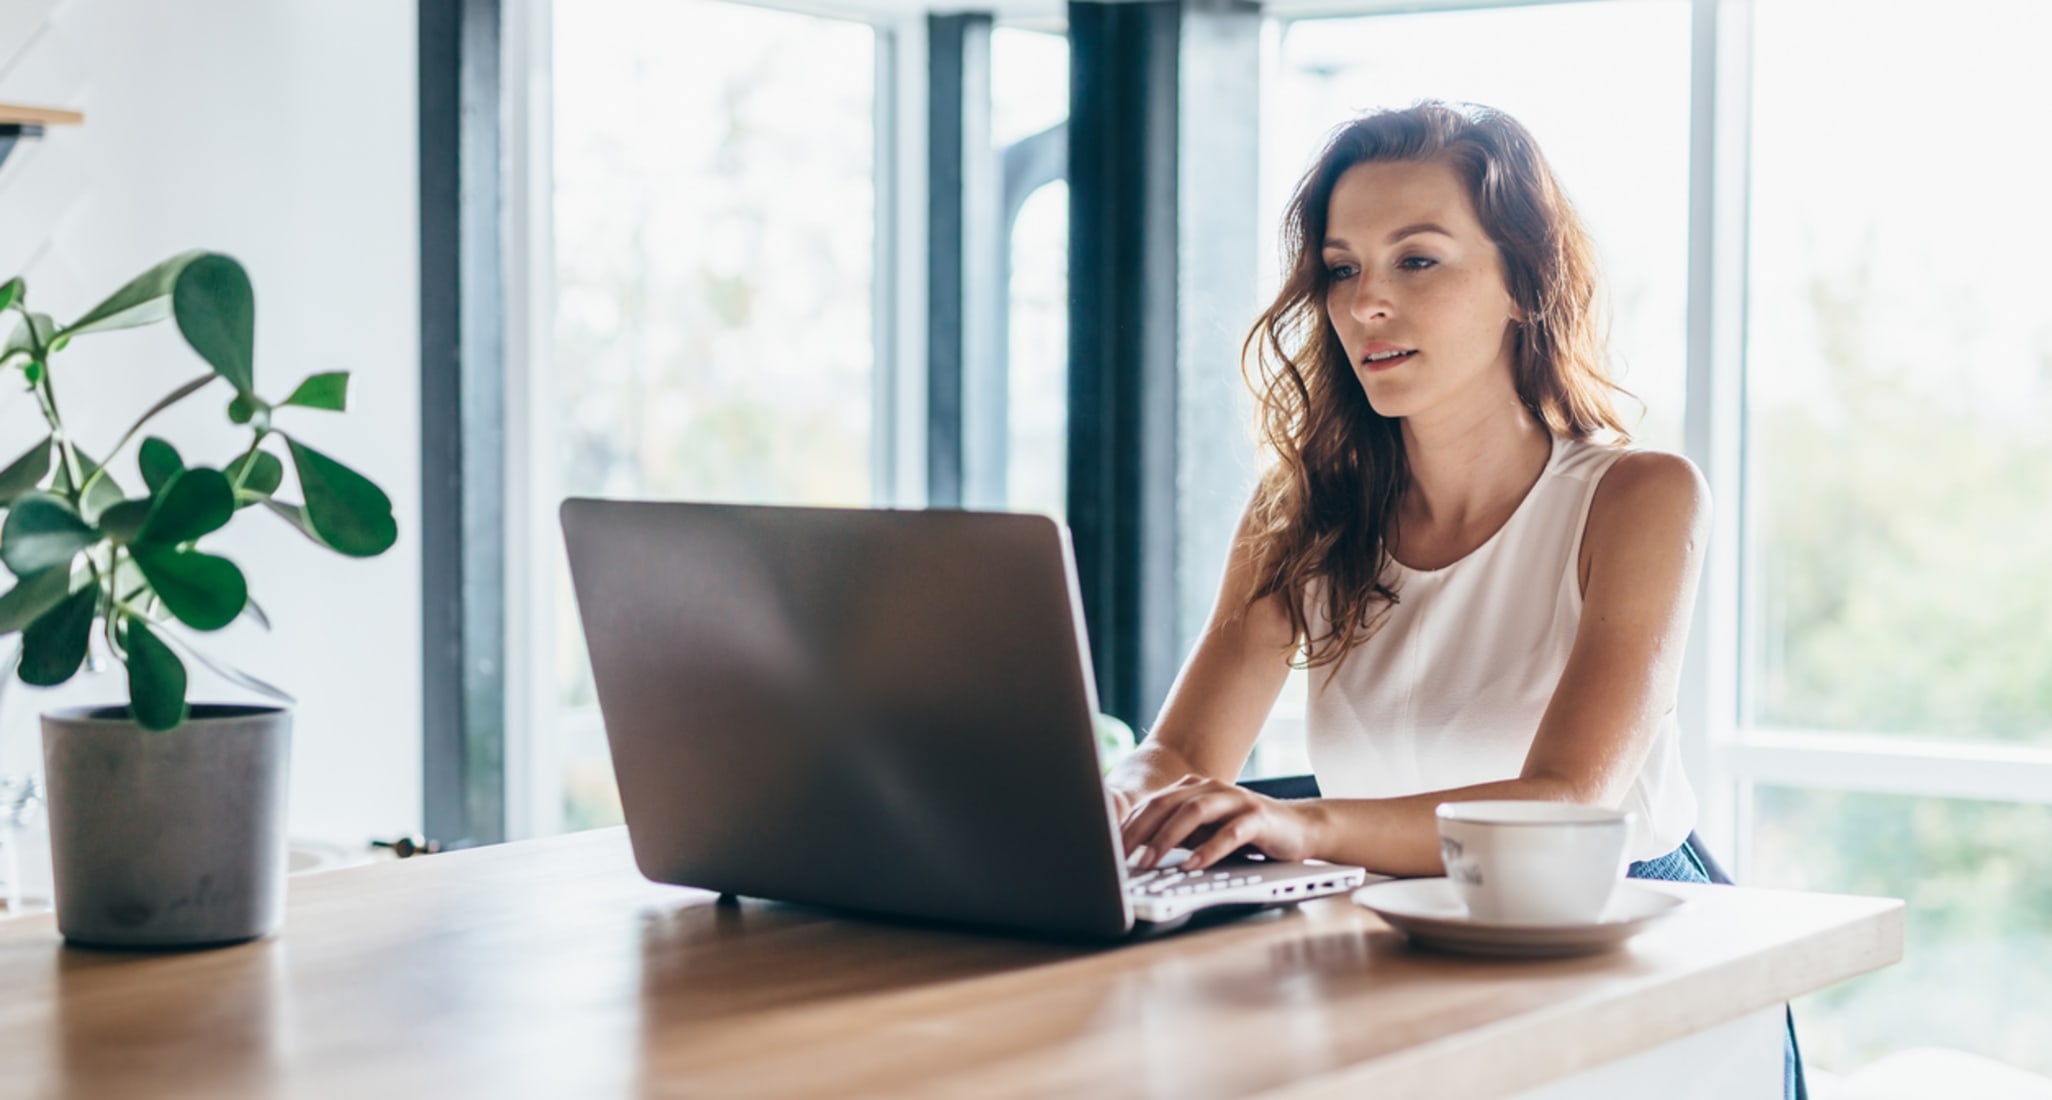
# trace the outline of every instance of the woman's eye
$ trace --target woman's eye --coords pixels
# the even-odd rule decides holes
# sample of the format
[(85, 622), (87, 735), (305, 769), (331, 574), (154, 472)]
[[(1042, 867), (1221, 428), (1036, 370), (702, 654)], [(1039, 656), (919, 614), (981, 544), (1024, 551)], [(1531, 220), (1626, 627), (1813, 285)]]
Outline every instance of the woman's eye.
[(1358, 268), (1349, 264), (1337, 264), (1328, 266), (1328, 277), (1335, 281), (1343, 281), (1352, 277), (1358, 273)]
[(1405, 258), (1399, 262), (1399, 268), (1406, 270), (1423, 270), (1436, 265), (1438, 261), (1427, 257), (1415, 256)]

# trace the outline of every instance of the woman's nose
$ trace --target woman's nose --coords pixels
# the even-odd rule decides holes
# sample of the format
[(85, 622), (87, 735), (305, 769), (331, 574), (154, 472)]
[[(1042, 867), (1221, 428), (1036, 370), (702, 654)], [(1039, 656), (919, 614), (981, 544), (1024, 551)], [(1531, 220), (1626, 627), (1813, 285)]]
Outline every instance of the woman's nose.
[(1391, 310), (1391, 304), (1384, 283), (1364, 275), (1357, 281), (1355, 292), (1350, 305), (1350, 313), (1355, 319), (1364, 323), (1373, 320), (1387, 319)]

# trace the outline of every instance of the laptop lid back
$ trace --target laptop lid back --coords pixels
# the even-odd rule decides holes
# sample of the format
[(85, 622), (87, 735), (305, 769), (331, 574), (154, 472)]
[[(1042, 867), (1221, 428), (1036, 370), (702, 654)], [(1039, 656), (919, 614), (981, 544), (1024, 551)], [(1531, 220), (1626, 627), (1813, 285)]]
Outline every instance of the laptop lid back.
[(1130, 928), (1110, 810), (1103, 795), (1092, 724), (1094, 693), (1065, 529), (1046, 517), (984, 513), (819, 509), (571, 499), (561, 510), (572, 575), (630, 837), (640, 870), (654, 880), (761, 897), (1069, 934), (1116, 935)]

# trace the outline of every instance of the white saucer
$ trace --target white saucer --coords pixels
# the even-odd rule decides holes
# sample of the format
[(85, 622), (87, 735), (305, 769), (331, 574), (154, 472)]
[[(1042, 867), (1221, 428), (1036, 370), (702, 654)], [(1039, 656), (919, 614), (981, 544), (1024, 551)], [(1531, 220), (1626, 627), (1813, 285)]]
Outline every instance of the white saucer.
[(1629, 880), (1620, 883), (1600, 919), (1584, 924), (1518, 924), (1473, 920), (1451, 884), (1445, 877), (1389, 880), (1362, 888), (1352, 895), (1355, 902), (1377, 913), (1416, 944), (1458, 952), (1503, 956), (1538, 957), (1586, 954), (1610, 949), (1686, 903), (1681, 898)]

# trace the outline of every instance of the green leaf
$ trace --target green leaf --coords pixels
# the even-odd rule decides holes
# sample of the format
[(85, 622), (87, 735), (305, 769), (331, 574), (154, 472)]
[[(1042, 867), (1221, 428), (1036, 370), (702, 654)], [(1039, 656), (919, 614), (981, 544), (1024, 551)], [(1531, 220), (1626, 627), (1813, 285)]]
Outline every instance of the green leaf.
[(46, 349), (57, 330), (54, 320), (47, 314), (27, 313), (22, 323), (15, 325), (4, 345), (0, 345), (0, 359), (12, 353), (19, 352), (35, 355), (39, 349)]
[(281, 405), (336, 411), (346, 411), (347, 392), (350, 375), (346, 372), (332, 372), (313, 375), (304, 380)]
[(51, 439), (45, 438), (0, 472), (0, 507), (6, 506), (23, 493), (37, 487), (48, 473), (51, 465)]
[(145, 439), (139, 449), (138, 463), (146, 484), (153, 495), (161, 491), (164, 485), (186, 467), (174, 446), (160, 438), (152, 436)]
[(49, 493), (33, 491), (21, 495), (14, 502), (0, 531), (0, 560), (20, 578), (48, 569), (68, 566), (77, 554), (98, 541), (99, 534), (81, 519), (64, 500)]
[(124, 633), (132, 713), (140, 725), (152, 731), (166, 731), (180, 725), (188, 715), (186, 699), (188, 680), (184, 664), (144, 622), (129, 616)]
[(45, 364), (40, 361), (30, 361), (24, 368), (24, 378), (32, 388), (41, 383), (45, 370)]
[(100, 513), (97, 526), (108, 536), (120, 543), (131, 543), (136, 541), (155, 503), (149, 499), (124, 500)]
[(258, 430), (268, 430), (270, 405), (253, 394), (239, 394), (229, 402), (227, 413), (230, 421), (238, 425), (250, 424), (255, 421)]
[(247, 583), (241, 571), (229, 560), (197, 551), (138, 544), (130, 551), (153, 591), (176, 619), (199, 631), (217, 630), (235, 620), (247, 601)]
[(203, 467), (181, 470), (169, 480), (163, 491), (155, 495), (147, 520), (135, 536), (135, 543), (167, 546), (194, 541), (224, 526), (233, 516), (235, 509), (234, 495), (227, 479), (221, 472)]
[(170, 298), (181, 274), (187, 266), (208, 253), (196, 250), (179, 254), (160, 263), (129, 282), (65, 330), (72, 334), (115, 330), (153, 323), (171, 314), (172, 307)]
[(397, 529), (389, 498), (371, 482), (341, 464), (293, 440), (287, 441), (305, 498), (304, 519), (322, 543), (348, 556), (369, 557), (382, 553), (396, 542)]
[(19, 672), (23, 682), (38, 686), (55, 686), (68, 681), (84, 661), (100, 592), (95, 586), (87, 586), (71, 594), (28, 626), (23, 633)]
[[(233, 484), (239, 480), (238, 499), (246, 494), (253, 495), (252, 499), (238, 501), (238, 505), (256, 502), (254, 498), (268, 497), (278, 489), (283, 479), (283, 464), (275, 455), (264, 451), (254, 451), (233, 462), (224, 472)], [(246, 475), (242, 472), (246, 465), (249, 469)]]
[(324, 547), (332, 548), (311, 525), (302, 507), (266, 498), (260, 503), (298, 529), (311, 540)]
[(190, 346), (239, 392), (247, 395), (253, 388), (254, 301), (252, 288), (243, 267), (230, 257), (210, 252), (192, 260), (179, 272), (172, 293), (172, 305), (179, 329)]
[(22, 630), (64, 599), (69, 594), (71, 570), (65, 567), (49, 569), (20, 578), (13, 588), (0, 596), (0, 635)]
[(4, 310), (12, 306), (21, 296), (25, 290), (25, 285), (22, 279), (17, 276), (0, 287), (0, 310)]

